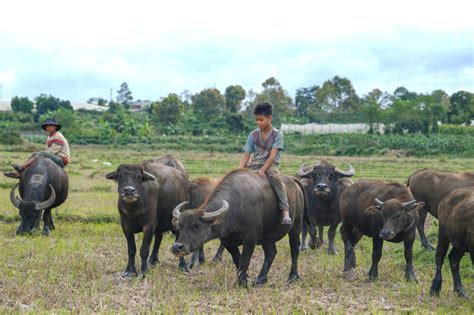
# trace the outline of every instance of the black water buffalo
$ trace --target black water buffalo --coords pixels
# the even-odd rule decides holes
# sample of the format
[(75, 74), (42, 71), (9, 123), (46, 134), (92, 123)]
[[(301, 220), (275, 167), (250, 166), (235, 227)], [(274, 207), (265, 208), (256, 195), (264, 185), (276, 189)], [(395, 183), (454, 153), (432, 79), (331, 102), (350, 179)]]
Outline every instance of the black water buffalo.
[(428, 212), (437, 218), (438, 206), (442, 199), (455, 189), (465, 187), (474, 186), (474, 172), (463, 172), (457, 173), (436, 171), (429, 169), (423, 169), (414, 172), (409, 178), (407, 183), (414, 197), (417, 201), (424, 202), (425, 206), (419, 210), (419, 215), (420, 219), (417, 227), (420, 235), (420, 239), (423, 247), (429, 250), (433, 250), (433, 246), (429, 242), (426, 237), (424, 230), (424, 225), (426, 218)]
[(459, 270), (460, 261), (466, 252), (470, 252), (471, 262), (474, 267), (474, 187), (467, 188), (460, 188), (453, 191), (441, 201), (438, 207), (439, 230), (438, 233), (438, 244), (436, 250), (436, 273), (431, 286), (430, 291), (430, 295), (438, 295), (441, 289), (442, 279), (441, 270), (450, 243), (454, 245), (449, 255), (449, 259), (453, 282), (454, 290), (459, 296), (467, 298), (467, 295), (462, 285)]
[(387, 184), (381, 181), (371, 180), (361, 180), (346, 189), (341, 195), (340, 206), (342, 221), (341, 233), (345, 248), (344, 272), (356, 267), (356, 259), (354, 251), (354, 247), (364, 234), (373, 238), (372, 265), (369, 272), (369, 280), (373, 281), (378, 278), (378, 264), (382, 254), (383, 240), (396, 243), (404, 242), (404, 251), (406, 263), (405, 278), (409, 281), (416, 280), (412, 263), (412, 250), (418, 217), (418, 209), (423, 206), (423, 202), (416, 202), (407, 187), (397, 183), (391, 183)]
[[(44, 224), (42, 233), (45, 235), (50, 235), (50, 230), (55, 228), (51, 213), (51, 209), (59, 206), (65, 201), (68, 195), (68, 190), (69, 184), (66, 172), (49, 158), (37, 158), (26, 170), (22, 172), (18, 183), (12, 189), (10, 193), (10, 199), (13, 205), (20, 210), (21, 224), (15, 233), (19, 234), (26, 233), (31, 233), (32, 229), (38, 226), (43, 211)], [(15, 195), (15, 191), (18, 186), (21, 198)]]
[[(275, 192), (269, 182), (258, 177), (257, 173), (244, 169), (237, 169), (226, 175), (209, 197), (206, 202), (197, 209), (193, 209), (181, 212), (185, 204), (178, 205), (173, 212), (175, 223), (179, 228), (179, 236), (177, 240), (172, 246), (172, 251), (176, 256), (181, 257), (190, 253), (211, 239), (220, 238), (226, 249), (231, 253), (234, 263), (238, 270), (238, 285), (247, 286), (247, 270), (256, 245), (262, 245), (264, 252), (264, 261), (262, 269), (254, 285), (261, 285), (266, 282), (268, 272), (276, 254), (276, 242), (289, 233), (292, 264), (288, 280), (292, 281), (299, 278), (297, 267), (300, 241), (299, 236), (305, 204), (304, 189), (297, 179), (282, 175), (282, 180), (286, 186), (290, 208), (290, 216), (294, 222), (290, 225), (281, 225), (281, 217)], [(243, 245), (242, 255), (239, 253), (238, 245)]]
[[(187, 173), (173, 165), (180, 165), (180, 162), (171, 157), (167, 157), (148, 160), (140, 164), (122, 164), (118, 166), (117, 170), (106, 175), (106, 179), (112, 179), (118, 181), (118, 207), (123, 231), (127, 240), (128, 250), (128, 263), (123, 275), (125, 277), (137, 275), (135, 264), (136, 248), (134, 234), (140, 232), (144, 233), (140, 254), (141, 260), (141, 273), (144, 274), (148, 268), (148, 264), (155, 265), (158, 261), (158, 253), (163, 234), (168, 231), (173, 231), (172, 220), (172, 212), (174, 207), (188, 198), (188, 184)], [(148, 260), (149, 250), (154, 234), (155, 240), (151, 255)], [(187, 270), (184, 259), (180, 259), (180, 268)]]
[[(328, 247), (328, 254), (336, 254), (334, 242), (337, 227), (341, 220), (339, 205), (339, 198), (343, 191), (353, 183), (351, 179), (346, 178), (354, 176), (355, 172), (354, 168), (349, 164), (349, 171), (343, 171), (324, 160), (310, 166), (301, 166), (297, 173), (297, 177), (307, 179), (303, 182), (308, 198), (308, 212), (307, 217), (310, 223), (308, 227), (303, 222), (303, 235), (301, 249), (303, 250), (307, 249), (306, 242), (306, 234), (308, 228), (310, 233), (311, 239), (309, 246), (313, 249), (320, 246), (323, 242), (323, 232), (324, 226), (329, 226), (328, 235), (329, 242)], [(316, 240), (316, 225), (318, 228), (320, 237)]]

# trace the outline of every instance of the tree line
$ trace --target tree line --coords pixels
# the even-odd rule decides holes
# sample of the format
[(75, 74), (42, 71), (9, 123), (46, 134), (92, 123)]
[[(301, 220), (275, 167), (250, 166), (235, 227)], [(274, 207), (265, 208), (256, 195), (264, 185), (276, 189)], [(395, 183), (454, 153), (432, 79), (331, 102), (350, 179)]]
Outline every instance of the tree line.
[[(172, 93), (154, 102), (144, 112), (132, 113), (128, 110), (133, 100), (132, 90), (125, 81), (120, 86), (115, 101), (107, 101), (102, 98), (93, 97), (89, 101), (108, 107), (105, 112), (94, 112), (82, 110), (74, 111), (69, 101), (60, 99), (51, 95), (41, 94), (32, 101), (25, 97), (14, 96), (11, 102), (13, 112), (18, 122), (26, 124), (40, 121), (42, 117), (53, 115), (62, 120), (66, 128), (78, 134), (94, 134), (101, 136), (113, 137), (121, 133), (145, 137), (155, 134), (181, 134), (206, 135), (247, 132), (254, 127), (252, 111), (256, 104), (267, 101), (274, 105), (274, 118), (277, 126), (281, 123), (346, 123), (365, 122), (374, 127), (379, 123), (384, 123), (386, 132), (399, 134), (410, 133), (435, 133), (439, 131), (438, 122), (457, 125), (464, 124), (469, 125), (474, 118), (474, 93), (459, 90), (451, 95), (440, 89), (427, 93), (418, 93), (399, 86), (391, 93), (376, 88), (363, 96), (358, 95), (349, 79), (337, 75), (321, 84), (297, 89), (293, 99), (276, 78), (270, 77), (262, 83), (262, 90), (258, 92), (252, 90), (246, 91), (241, 85), (230, 85), (222, 92), (215, 88), (206, 88), (194, 94), (185, 91), (179, 95)], [(4, 113), (2, 119), (6, 122), (15, 120)], [(378, 128), (371, 128), (373, 133)]]

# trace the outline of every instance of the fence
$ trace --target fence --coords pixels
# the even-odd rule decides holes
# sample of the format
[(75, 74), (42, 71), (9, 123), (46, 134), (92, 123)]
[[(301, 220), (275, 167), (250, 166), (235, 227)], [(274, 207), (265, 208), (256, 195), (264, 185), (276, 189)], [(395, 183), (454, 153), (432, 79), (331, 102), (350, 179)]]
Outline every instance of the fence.
[[(371, 127), (369, 125), (364, 123), (344, 124), (321, 124), (311, 123), (309, 124), (300, 125), (294, 124), (281, 124), (281, 130), (286, 133), (291, 133), (298, 132), (302, 134), (316, 134), (339, 133), (367, 133)], [(374, 131), (379, 131), (377, 132), (383, 133), (384, 129), (384, 124), (375, 124), (374, 127)]]

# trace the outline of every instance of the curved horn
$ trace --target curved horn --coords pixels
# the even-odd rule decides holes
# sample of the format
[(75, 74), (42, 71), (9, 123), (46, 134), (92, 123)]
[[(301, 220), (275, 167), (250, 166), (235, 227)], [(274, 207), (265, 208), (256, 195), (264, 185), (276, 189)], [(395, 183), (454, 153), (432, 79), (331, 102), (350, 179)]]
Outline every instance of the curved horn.
[(177, 205), (173, 210), (172, 214), (174, 219), (179, 221), (179, 217), (181, 213), (181, 211), (184, 207), (186, 205), (190, 202), (186, 201)]
[(156, 181), (156, 177), (152, 174), (146, 171), (143, 171), (144, 177), (145, 179), (154, 181), (155, 179)]
[(10, 200), (14, 207), (19, 208), (22, 202), (21, 198), (20, 198), (17, 196), (15, 196), (15, 192), (19, 185), (19, 183), (18, 183), (11, 189), (10, 196)]
[(211, 212), (205, 212), (203, 216), (202, 215), (201, 220), (206, 221), (213, 221), (215, 220), (226, 213), (229, 207), (229, 205), (227, 201), (226, 200), (222, 200), (223, 204), (221, 208), (218, 210)]
[(347, 165), (348, 163), (349, 169), (348, 171), (343, 171), (341, 170), (337, 167), (336, 166), (334, 171), (338, 174), (343, 177), (351, 177), (355, 175), (355, 170), (351, 164), (347, 162), (346, 161)]
[(385, 203), (377, 198), (375, 198), (375, 203), (379, 206), (381, 206)]
[(35, 210), (41, 210), (49, 208), (55, 202), (56, 196), (55, 190), (53, 186), (50, 183), (49, 186), (51, 191), (50, 198), (47, 200), (40, 203), (37, 203), (35, 206)]
[(296, 174), (298, 176), (302, 178), (309, 177), (308, 175), (313, 171), (313, 166), (309, 167), (308, 166), (309, 170), (305, 166), (303, 163), (298, 170)]
[(416, 200), (411, 200), (411, 201), (403, 203), (402, 202), (402, 207), (406, 209), (412, 208), (412, 206), (416, 204)]

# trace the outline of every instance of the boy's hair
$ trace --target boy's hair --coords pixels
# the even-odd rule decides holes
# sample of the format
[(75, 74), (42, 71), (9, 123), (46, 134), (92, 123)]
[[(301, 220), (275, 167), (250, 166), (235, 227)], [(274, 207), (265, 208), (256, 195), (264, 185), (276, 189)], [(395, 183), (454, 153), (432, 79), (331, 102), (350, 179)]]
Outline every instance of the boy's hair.
[(254, 115), (262, 115), (267, 117), (272, 115), (272, 104), (268, 102), (264, 102), (257, 105), (256, 106), (254, 110)]

